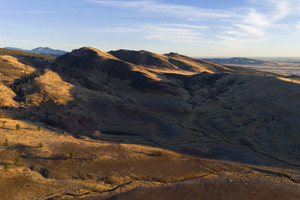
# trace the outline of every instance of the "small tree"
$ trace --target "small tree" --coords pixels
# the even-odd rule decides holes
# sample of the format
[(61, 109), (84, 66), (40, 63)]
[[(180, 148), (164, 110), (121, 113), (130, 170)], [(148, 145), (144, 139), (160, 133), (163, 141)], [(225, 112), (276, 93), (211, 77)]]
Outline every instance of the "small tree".
[(5, 163), (4, 168), (4, 170), (6, 170), (10, 169), (10, 165), (7, 163)]
[(39, 143), (37, 147), (38, 148), (43, 148), (44, 144), (43, 146), (43, 143)]
[(94, 130), (93, 137), (95, 138), (99, 138), (101, 135), (101, 131), (97, 130), (95, 132)]
[(21, 162), (22, 160), (20, 156), (17, 156), (15, 159), (15, 165), (17, 166), (21, 165)]
[(75, 153), (71, 152), (69, 158), (71, 160), (73, 160), (75, 157)]
[(16, 124), (16, 129), (17, 131), (21, 130), (21, 128), (20, 124)]

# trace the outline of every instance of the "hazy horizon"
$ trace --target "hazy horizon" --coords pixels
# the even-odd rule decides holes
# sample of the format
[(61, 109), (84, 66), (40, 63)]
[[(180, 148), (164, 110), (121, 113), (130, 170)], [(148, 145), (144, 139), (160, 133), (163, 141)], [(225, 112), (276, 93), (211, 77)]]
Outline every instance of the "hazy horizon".
[[(232, 58), (236, 57), (240, 58), (257, 59), (290, 59), (300, 61), (300, 56), (296, 57), (291, 57), (285, 56), (287, 57), (281, 56), (275, 56), (271, 57), (267, 56), (257, 56), (259, 57), (253, 56), (202, 56), (204, 57), (198, 56), (191, 56), (191, 57), (200, 59), (211, 58)], [(69, 51), (62, 49), (55, 48), (51, 47), (42, 46), (38, 46), (31, 49), (24, 49), (20, 48), (20, 50), (33, 50), (39, 48), (49, 48), (55, 50), (61, 50), (69, 52), (76, 49), (73, 49)], [(16, 49), (14, 48), (18, 49), (20, 47), (10, 46), (6, 46), (4, 47), (0, 47), (1, 48)], [(165, 52), (161, 54), (165, 54), (172, 53), (178, 53), (176, 52)], [(140, 49), (136, 51), (142, 50), (148, 51), (145, 49)], [(86, 46), (81, 46), (83, 47), (79, 47), (77, 48), (88, 47)], [(133, 50), (131, 49), (125, 49), (128, 50)], [(117, 50), (121, 50), (119, 49), (114, 49)], [(157, 52), (152, 52), (155, 53)], [(99, 50), (101, 50), (100, 48)], [(109, 51), (111, 51), (110, 49)]]
[(15, 47), (25, 49), (32, 49), (40, 46), (44, 46), (67, 51), (85, 46), (91, 46), (104, 51), (122, 49), (139, 50), (143, 49), (159, 53), (175, 52), (194, 57), (300, 57), (300, 41), (300, 0), (245, 0), (239, 1), (235, 0), (207, 2), (208, 1), (151, 0), (120, 1), (82, 0), (71, 1), (65, 0), (46, 0), (42, 1), (30, 0), (25, 2), (4, 0), (0, 4), (0, 14), (3, 19), (0, 23), (2, 29), (0, 37), (0, 45), (4, 47)]

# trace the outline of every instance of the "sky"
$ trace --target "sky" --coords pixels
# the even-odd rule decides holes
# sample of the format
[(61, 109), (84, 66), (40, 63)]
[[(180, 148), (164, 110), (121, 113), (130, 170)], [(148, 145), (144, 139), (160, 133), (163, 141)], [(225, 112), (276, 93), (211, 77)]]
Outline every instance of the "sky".
[(158, 53), (176, 52), (182, 54), (195, 57), (231, 57), (235, 56), (252, 57), (300, 57), (300, 0), (171, 0), (39, 0), (0, 0), (0, 47), (16, 47), (26, 49), (32, 49), (41, 46), (70, 51), (85, 46), (91, 46), (104, 51), (123, 49), (152, 51)]

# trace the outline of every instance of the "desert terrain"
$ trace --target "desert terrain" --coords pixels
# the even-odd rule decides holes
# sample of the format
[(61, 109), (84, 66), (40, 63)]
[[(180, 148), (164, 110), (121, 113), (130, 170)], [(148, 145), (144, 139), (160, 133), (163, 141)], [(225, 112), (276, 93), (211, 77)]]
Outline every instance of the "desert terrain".
[(300, 59), (298, 58), (275, 58), (277, 57), (271, 58), (257, 58), (253, 59), (236, 57), (237, 58), (211, 58), (203, 59), (208, 61), (231, 66), (235, 66), (248, 68), (256, 70), (269, 72), (283, 75), (288, 76), (299, 76), (300, 72)]
[(106, 52), (90, 47), (84, 47), (56, 58), (11, 50), (0, 50), (0, 165), (1, 199), (292, 199), (300, 199), (300, 139), (299, 135), (300, 113), (300, 77), (273, 73), (236, 66), (222, 65), (173, 53), (163, 55), (145, 51), (122, 50)]

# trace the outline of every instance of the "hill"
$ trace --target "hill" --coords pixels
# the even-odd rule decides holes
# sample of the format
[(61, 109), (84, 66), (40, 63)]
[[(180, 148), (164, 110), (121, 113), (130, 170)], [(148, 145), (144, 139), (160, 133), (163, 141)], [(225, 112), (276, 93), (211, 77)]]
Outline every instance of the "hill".
[[(34, 65), (40, 72), (37, 76), (22, 77), (5, 86), (19, 89), (14, 98), (7, 101), (16, 102), (29, 108), (24, 110), (34, 120), (39, 120), (51, 125), (62, 128), (76, 135), (82, 134), (91, 135), (96, 130), (100, 130), (110, 137), (117, 134), (126, 138), (127, 134), (134, 135), (147, 144), (153, 139), (152, 145), (157, 143), (177, 151), (212, 158), (223, 159), (254, 164), (288, 165), (297, 166), (299, 162), (294, 159), (299, 157), (297, 146), (299, 139), (297, 135), (297, 126), (292, 125), (300, 119), (296, 111), (299, 104), (297, 98), (299, 94), (297, 83), (285, 82), (298, 80), (269, 73), (252, 70), (242, 70), (226, 67), (201, 60), (189, 58), (179, 55), (159, 55), (144, 51), (140, 52), (128, 51), (106, 53), (93, 48), (81, 48), (65, 55), (46, 65), (47, 70)], [(285, 144), (281, 140), (273, 139), (283, 137), (288, 129), (289, 137), (294, 139)], [(130, 138), (133, 143), (136, 138)], [(289, 104), (285, 103), (288, 98)]]
[[(0, 57), (0, 93), (2, 124), (1, 140), (3, 144), (0, 159), (3, 166), (0, 184), (11, 185), (2, 193), (8, 197), (12, 195), (17, 199), (21, 195), (27, 195), (26, 198), (54, 199), (71, 198), (98, 199), (116, 198), (121, 199), (143, 198), (184, 199), (199, 197), (206, 199), (217, 199), (222, 196), (226, 199), (256, 199), (272, 197), (273, 199), (292, 198), (299, 199), (300, 156), (298, 126), (300, 120), (299, 109), (300, 87), (298, 77), (289, 77), (260, 71), (222, 65), (173, 53), (162, 55), (146, 51), (137, 51), (123, 50), (104, 52), (91, 47), (85, 47), (73, 51), (53, 60), (42, 59), (35, 62), (6, 55)], [(40, 189), (34, 190), (22, 189), (16, 180), (20, 180)], [(24, 163), (20, 166), (14, 162), (18, 155)], [(5, 163), (12, 165), (11, 169), (4, 171)], [(16, 131), (16, 124), (22, 125), (21, 131)], [(12, 194), (16, 190), (21, 191), (17, 194)], [(205, 193), (202, 188), (212, 192)]]

